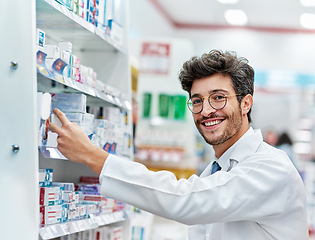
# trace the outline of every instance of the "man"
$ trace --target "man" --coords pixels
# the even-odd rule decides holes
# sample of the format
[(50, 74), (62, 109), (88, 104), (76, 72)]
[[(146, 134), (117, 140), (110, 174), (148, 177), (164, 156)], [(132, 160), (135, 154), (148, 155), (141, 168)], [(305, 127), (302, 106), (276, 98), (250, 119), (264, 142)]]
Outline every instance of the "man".
[(193, 175), (187, 180), (183, 179), (177, 180), (173, 174), (167, 171), (157, 172), (151, 172), (143, 165), (130, 161), (125, 161), (116, 156), (111, 155), (93, 145), (78, 126), (70, 123), (62, 112), (56, 109), (54, 111), (62, 123), (62, 127), (51, 124), (50, 128), (58, 134), (58, 149), (70, 160), (86, 164), (100, 176), (101, 191), (104, 195), (133, 205), (157, 215), (189, 225), (189, 239), (194, 240), (204, 239), (221, 240), (307, 240), (308, 236), (305, 203), (304, 185), (298, 173), (285, 153), (265, 143), (259, 130), (253, 130), (250, 126), (253, 97), (254, 70), (248, 64), (246, 59), (239, 58), (233, 53), (214, 50), (199, 57), (194, 57), (184, 64), (179, 76), (183, 89), (189, 92), (190, 98), (187, 104), (192, 113), (196, 126), (206, 142), (213, 146), (215, 153), (215, 162), (207, 167), (200, 177)]

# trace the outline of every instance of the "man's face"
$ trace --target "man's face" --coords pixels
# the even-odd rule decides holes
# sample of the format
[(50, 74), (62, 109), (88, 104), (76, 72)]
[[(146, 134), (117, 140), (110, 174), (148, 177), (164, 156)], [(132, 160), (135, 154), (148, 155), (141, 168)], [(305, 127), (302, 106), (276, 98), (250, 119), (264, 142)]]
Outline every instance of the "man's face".
[[(225, 76), (221, 74), (216, 74), (208, 77), (200, 79), (194, 81), (191, 90), (191, 96), (195, 95), (200, 97), (204, 97), (203, 110), (197, 114), (192, 114), (197, 128), (207, 143), (214, 146), (226, 143), (231, 145), (238, 140), (243, 124), (242, 114), (239, 103), (236, 96), (234, 96), (235, 92), (233, 88), (231, 78), (227, 75)], [(227, 104), (222, 110), (216, 110), (211, 107), (208, 101), (208, 96), (214, 92), (219, 92), (228, 95), (234, 95), (227, 98)]]

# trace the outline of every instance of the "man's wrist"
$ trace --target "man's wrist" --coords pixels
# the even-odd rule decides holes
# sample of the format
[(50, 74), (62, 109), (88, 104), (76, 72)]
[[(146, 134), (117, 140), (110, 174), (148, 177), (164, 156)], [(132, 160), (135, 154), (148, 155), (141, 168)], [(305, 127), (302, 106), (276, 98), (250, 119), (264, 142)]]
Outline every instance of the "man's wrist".
[(90, 149), (89, 153), (85, 160), (85, 165), (86, 165), (92, 170), (99, 175), (100, 174), (106, 159), (109, 155), (109, 153), (98, 147), (94, 145), (93, 145)]

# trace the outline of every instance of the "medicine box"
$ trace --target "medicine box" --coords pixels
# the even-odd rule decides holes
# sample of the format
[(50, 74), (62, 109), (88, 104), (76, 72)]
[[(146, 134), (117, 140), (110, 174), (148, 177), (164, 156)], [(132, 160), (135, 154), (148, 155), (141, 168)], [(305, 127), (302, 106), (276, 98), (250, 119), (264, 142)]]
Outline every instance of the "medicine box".
[(65, 101), (61, 102), (52, 102), (52, 109), (57, 108), (63, 112), (73, 112), (86, 113), (86, 103), (80, 102), (72, 102)]
[(55, 59), (60, 58), (61, 54), (60, 56), (60, 50), (58, 46), (54, 45), (44, 45), (44, 52), (47, 54), (46, 59), (52, 59), (57, 60)]
[(51, 98), (52, 100), (52, 102), (77, 102), (86, 103), (87, 98), (86, 95), (78, 93), (53, 93)]
[(94, 192), (99, 193), (100, 191), (100, 184), (78, 184), (77, 187), (76, 191), (77, 189), (77, 191), (88, 192)]
[(74, 183), (62, 182), (52, 182), (52, 186), (59, 187), (64, 191), (73, 191), (75, 190)]
[(64, 42), (59, 42), (58, 45), (60, 49), (61, 53), (63, 51), (68, 51), (66, 52), (72, 53), (72, 44), (71, 42), (63, 41)]
[(79, 204), (79, 219), (83, 219), (87, 218), (87, 205), (83, 204)]
[(79, 195), (79, 202), (84, 204), (88, 203), (92, 203), (104, 201), (105, 199), (105, 197), (95, 193), (87, 192), (79, 192), (81, 191), (77, 192)]
[(40, 187), (39, 192), (39, 204), (47, 206), (60, 204), (62, 203), (61, 192), (61, 188), (59, 187)]
[(49, 224), (54, 224), (64, 222), (66, 222), (68, 217), (68, 205), (66, 204), (61, 204), (63, 205), (44, 206), (40, 206), (40, 224), (44, 225)]
[(70, 191), (62, 191), (62, 201), (66, 203), (74, 202), (74, 192)]
[(51, 186), (53, 178), (53, 169), (39, 169), (39, 185), (40, 187)]

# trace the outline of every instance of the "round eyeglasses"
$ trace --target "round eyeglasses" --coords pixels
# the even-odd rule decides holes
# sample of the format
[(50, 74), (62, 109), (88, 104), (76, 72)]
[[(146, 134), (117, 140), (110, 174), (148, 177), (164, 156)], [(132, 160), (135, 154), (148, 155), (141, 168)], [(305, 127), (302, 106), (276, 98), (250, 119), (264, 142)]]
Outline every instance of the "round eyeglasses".
[[(227, 102), (227, 98), (230, 97), (240, 95), (240, 94), (225, 95), (225, 94), (217, 92), (211, 93), (208, 97), (208, 101), (211, 107), (216, 110), (220, 110), (224, 108), (226, 106)], [(188, 109), (193, 113), (195, 114), (200, 113), (203, 109), (203, 104), (204, 98), (206, 98), (208, 96), (201, 97), (197, 96), (193, 96), (195, 97), (190, 98), (187, 102)]]

